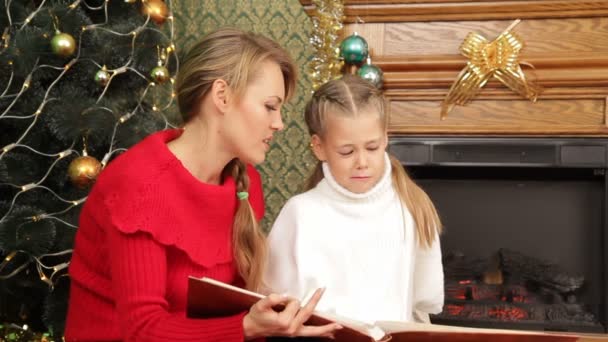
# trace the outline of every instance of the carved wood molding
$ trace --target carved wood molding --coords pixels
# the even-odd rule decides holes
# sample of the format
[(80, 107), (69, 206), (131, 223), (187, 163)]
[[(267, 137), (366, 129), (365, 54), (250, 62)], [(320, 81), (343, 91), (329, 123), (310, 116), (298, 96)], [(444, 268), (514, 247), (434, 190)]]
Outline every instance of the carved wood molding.
[[(550, 88), (544, 89), (538, 100), (557, 99), (579, 100), (582, 99), (606, 99), (608, 102), (608, 87), (600, 87), (586, 88)], [(385, 90), (384, 95), (391, 101), (407, 100), (412, 101), (442, 101), (447, 94), (448, 88), (443, 89), (389, 89)], [(524, 100), (521, 96), (504, 87), (502, 88), (484, 88), (475, 96), (475, 100)]]
[(469, 135), (473, 136), (478, 135), (503, 135), (516, 136), (537, 137), (551, 136), (570, 137), (595, 137), (600, 136), (604, 137), (608, 135), (608, 128), (597, 125), (582, 126), (578, 125), (574, 125), (555, 128), (548, 128), (543, 125), (525, 127), (509, 126), (494, 126), (489, 128), (472, 124), (469, 126), (451, 126), (447, 125), (443, 126), (434, 125), (420, 126), (413, 126), (405, 124), (403, 125), (390, 125), (388, 131), (389, 135), (398, 135), (402, 134), (415, 135)]
[[(374, 64), (378, 65), (384, 72), (385, 87), (387, 95), (399, 90), (442, 89), (446, 91), (452, 84), (466, 64), (466, 58), (458, 55), (430, 55), (428, 56), (378, 56), (373, 59)], [(537, 56), (522, 56), (521, 61), (534, 65), (534, 69), (524, 66), (523, 68), (528, 78), (532, 80), (536, 79), (541, 86), (549, 88), (608, 87), (608, 59), (598, 54), (567, 54), (569, 55)], [(485, 88), (505, 88), (496, 81), (491, 80)], [(485, 94), (494, 94), (490, 91)]]
[[(507, 1), (497, 0), (493, 1), (485, 0), (474, 1), (470, 0), (378, 0), (344, 0), (345, 23), (354, 23), (359, 19), (367, 23), (378, 22), (402, 22), (435, 21), (510, 19), (583, 17), (596, 17), (608, 15), (608, 1), (604, 0), (533, 0), (527, 1), (523, 0)], [(299, 0), (309, 15), (314, 13), (314, 6), (311, 0)]]

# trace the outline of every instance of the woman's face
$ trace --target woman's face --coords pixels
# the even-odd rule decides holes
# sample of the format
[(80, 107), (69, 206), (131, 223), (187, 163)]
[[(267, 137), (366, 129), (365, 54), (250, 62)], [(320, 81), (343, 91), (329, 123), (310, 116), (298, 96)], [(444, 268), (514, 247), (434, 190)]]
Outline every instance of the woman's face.
[(281, 117), (281, 109), (285, 99), (285, 83), (280, 67), (276, 62), (267, 60), (262, 63), (254, 78), (246, 88), (242, 97), (231, 101), (225, 115), (223, 134), (228, 149), (238, 158), (245, 163), (258, 164), (264, 161), (266, 153), (268, 152), (273, 134), (284, 127)]

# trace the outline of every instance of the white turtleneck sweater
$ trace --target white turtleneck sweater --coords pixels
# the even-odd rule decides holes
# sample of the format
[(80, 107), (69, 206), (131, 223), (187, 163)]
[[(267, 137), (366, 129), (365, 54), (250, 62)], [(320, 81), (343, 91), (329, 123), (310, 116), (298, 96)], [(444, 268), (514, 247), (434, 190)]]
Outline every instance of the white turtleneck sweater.
[(385, 172), (377, 184), (367, 192), (359, 194), (350, 192), (335, 181), (327, 164), (323, 164), (324, 179), (314, 188), (289, 200), (282, 209), (269, 235), (269, 262), (265, 278), (266, 285), (275, 293), (284, 293), (302, 299), (319, 287), (326, 287), (325, 293), (317, 306), (317, 310), (371, 323), (375, 321), (413, 321), (413, 310), (429, 313), (438, 313), (442, 310), (444, 294), (440, 244), (437, 237), (430, 249), (417, 246), (414, 222), (407, 208), (402, 205), (392, 184), (390, 159), (385, 154)]

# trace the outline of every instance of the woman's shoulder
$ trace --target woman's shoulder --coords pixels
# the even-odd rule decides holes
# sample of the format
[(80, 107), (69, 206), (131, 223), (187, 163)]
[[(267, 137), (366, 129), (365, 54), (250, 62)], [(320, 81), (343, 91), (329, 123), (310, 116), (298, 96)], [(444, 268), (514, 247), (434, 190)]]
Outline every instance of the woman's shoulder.
[(166, 146), (162, 138), (163, 132), (158, 132), (150, 135), (139, 142), (115, 158), (107, 165), (100, 174), (96, 182), (96, 187), (125, 189), (155, 181), (160, 173), (170, 167), (172, 159), (167, 156)]
[[(172, 163), (171, 159), (164, 156), (167, 152), (161, 150), (166, 147), (162, 136), (167, 131), (161, 131), (150, 135), (111, 161), (100, 174), (89, 194), (86, 205), (87, 212), (97, 217), (101, 220), (113, 220), (119, 218), (119, 223), (130, 226), (135, 224), (139, 218), (156, 216), (164, 212), (163, 204), (167, 201), (162, 201), (174, 186), (170, 178), (162, 176)], [(166, 194), (161, 196), (156, 194)]]

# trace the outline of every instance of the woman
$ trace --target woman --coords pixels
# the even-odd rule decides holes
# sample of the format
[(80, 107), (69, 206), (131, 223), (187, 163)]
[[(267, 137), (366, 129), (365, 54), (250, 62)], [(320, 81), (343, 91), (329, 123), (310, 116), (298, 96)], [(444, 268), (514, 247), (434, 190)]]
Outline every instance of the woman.
[[(302, 309), (297, 300), (273, 294), (255, 304), (249, 311), (235, 316), (206, 319), (187, 319), (186, 314), (187, 276), (208, 277), (255, 290), (260, 289), (266, 250), (264, 237), (258, 225), (265, 211), (259, 175), (251, 165), (263, 161), (274, 133), (283, 128), (280, 112), (282, 104), (294, 93), (296, 72), (293, 63), (286, 52), (274, 42), (262, 36), (233, 29), (220, 29), (208, 35), (185, 55), (176, 84), (179, 108), (186, 122), (183, 129), (163, 131), (151, 135), (114, 160), (101, 174), (90, 194), (81, 215), (70, 271), (72, 283), (66, 330), (66, 341), (103, 340), (188, 341), (238, 341), (265, 336), (329, 336), (340, 326), (333, 324), (317, 327), (303, 326), (322, 295), (320, 289)], [(278, 304), (284, 304), (286, 309), (279, 313), (271, 309)]]

